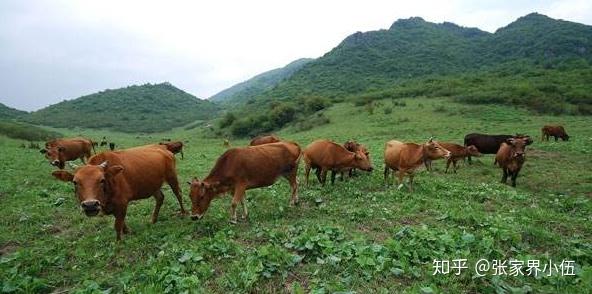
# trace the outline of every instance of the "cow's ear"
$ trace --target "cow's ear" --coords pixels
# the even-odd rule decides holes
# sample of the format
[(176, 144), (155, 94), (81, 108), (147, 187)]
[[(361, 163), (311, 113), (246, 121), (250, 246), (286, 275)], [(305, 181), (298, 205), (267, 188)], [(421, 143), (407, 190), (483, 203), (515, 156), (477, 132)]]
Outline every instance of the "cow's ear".
[(43, 154), (47, 153), (47, 150), (46, 149), (42, 149), (39, 151), (42, 155)]
[(125, 169), (124, 168), (124, 167), (120, 165), (112, 165), (114, 166), (109, 166), (105, 172), (107, 174), (113, 177), (114, 176), (118, 174)]
[(58, 149), (59, 152), (63, 152), (67, 149), (65, 147), (61, 146), (59, 146)]
[(66, 182), (71, 182), (73, 179), (73, 175), (69, 172), (62, 170), (58, 170), (60, 171), (56, 171), (52, 172), (52, 176), (53, 176), (57, 179)]

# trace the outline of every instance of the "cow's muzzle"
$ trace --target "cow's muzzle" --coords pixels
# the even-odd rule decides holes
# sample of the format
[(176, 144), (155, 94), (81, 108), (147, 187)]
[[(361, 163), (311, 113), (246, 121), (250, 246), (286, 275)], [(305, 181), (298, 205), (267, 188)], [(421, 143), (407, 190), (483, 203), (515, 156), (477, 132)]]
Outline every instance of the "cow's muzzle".
[(97, 200), (89, 200), (81, 203), (81, 207), (85, 214), (90, 217), (95, 216), (99, 213), (101, 209), (100, 202)]
[(522, 158), (524, 157), (524, 153), (522, 152), (517, 152), (513, 155), (517, 158)]
[(59, 166), (60, 164), (59, 160), (55, 160), (50, 163), (52, 166)]

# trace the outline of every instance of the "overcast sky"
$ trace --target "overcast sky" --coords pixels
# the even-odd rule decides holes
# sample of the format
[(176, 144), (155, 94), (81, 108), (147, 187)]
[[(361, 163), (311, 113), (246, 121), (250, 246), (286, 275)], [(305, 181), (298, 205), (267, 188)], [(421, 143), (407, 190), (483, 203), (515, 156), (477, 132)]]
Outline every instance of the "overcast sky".
[(476, 27), (491, 32), (530, 12), (539, 12), (551, 17), (592, 24), (592, 0), (524, 1), (466, 1), (460, 0), (438, 1), (371, 1), (326, 1), (316, 0), (280, 1), (228, 1), (224, 0), (204, 1), (128, 1), (121, 0), (79, 1), (44, 1), (0, 0), (0, 102), (24, 110), (35, 110), (51, 104), (108, 88), (114, 89), (132, 84), (155, 83), (166, 81), (200, 98), (206, 98), (226, 88), (264, 71), (279, 67), (301, 57), (319, 57), (334, 47), (347, 36), (357, 31), (367, 31), (388, 28), (396, 19), (418, 16), (433, 22), (450, 21), (463, 26)]

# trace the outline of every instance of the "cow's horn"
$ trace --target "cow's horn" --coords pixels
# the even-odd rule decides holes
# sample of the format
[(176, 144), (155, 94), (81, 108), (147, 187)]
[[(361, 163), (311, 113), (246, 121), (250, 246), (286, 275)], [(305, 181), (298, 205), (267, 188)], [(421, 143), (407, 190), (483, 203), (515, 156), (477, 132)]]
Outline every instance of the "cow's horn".
[(107, 167), (108, 163), (107, 159), (106, 161), (105, 161), (98, 165), (99, 167), (103, 168), (103, 169)]
[(432, 142), (434, 138), (432, 135), (428, 140), (428, 142)]

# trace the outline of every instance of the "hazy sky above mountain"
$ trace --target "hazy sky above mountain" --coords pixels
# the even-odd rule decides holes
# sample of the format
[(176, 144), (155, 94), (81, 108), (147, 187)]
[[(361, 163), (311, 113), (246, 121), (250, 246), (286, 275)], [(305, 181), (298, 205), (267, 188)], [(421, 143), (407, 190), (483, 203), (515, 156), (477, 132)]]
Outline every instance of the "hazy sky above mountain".
[(134, 84), (169, 82), (180, 88), (201, 98), (206, 98), (226, 88), (264, 71), (279, 67), (301, 57), (319, 57), (334, 47), (347, 36), (357, 31), (366, 31), (389, 28), (396, 19), (417, 16), (433, 22), (449, 21), (464, 26), (475, 27), (492, 32), (522, 16), (535, 11), (553, 17), (592, 25), (592, 0), (522, 1), (472, 1), (468, 0), (432, 1), (372, 1), (318, 1), (314, 0), (284, 1), (125, 1), (121, 0), (79, 1), (39, 1), (1, 0), (0, 5), (0, 102), (23, 110), (35, 110), (51, 104), (108, 88), (112, 89)]

